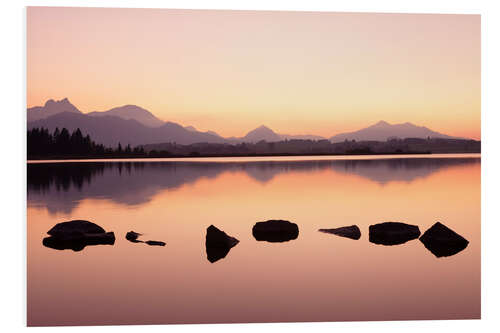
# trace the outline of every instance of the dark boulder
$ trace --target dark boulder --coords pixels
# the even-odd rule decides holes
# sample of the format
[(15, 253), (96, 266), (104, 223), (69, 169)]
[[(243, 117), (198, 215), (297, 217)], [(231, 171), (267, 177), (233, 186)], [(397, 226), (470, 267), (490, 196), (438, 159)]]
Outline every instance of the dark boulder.
[(71, 220), (73, 221), (62, 222), (57, 224), (46, 233), (52, 236), (61, 236), (68, 237), (66, 236), (73, 233), (78, 234), (96, 234), (105, 233), (105, 230), (97, 224), (88, 221), (82, 220)]
[(411, 225), (399, 222), (385, 222), (369, 226), (369, 241), (376, 244), (387, 245), (397, 245), (402, 244), (414, 239), (418, 238), (420, 234), (419, 226)]
[(319, 229), (320, 232), (328, 233), (356, 240), (360, 239), (361, 235), (361, 233), (359, 227), (355, 225), (351, 225), (353, 226), (348, 226), (331, 229)]
[(130, 231), (126, 234), (125, 238), (131, 242), (137, 243), (141, 243), (144, 241), (137, 240), (138, 237), (142, 235), (142, 234), (134, 232), (135, 231)]
[(207, 229), (206, 234), (206, 248), (207, 258), (209, 262), (213, 263), (225, 257), (229, 253), (230, 249), (239, 243), (237, 239), (228, 235), (211, 224)]
[(454, 255), (462, 251), (467, 247), (469, 242), (463, 237), (439, 222), (437, 222), (425, 232), (419, 239), (429, 251), (437, 257), (445, 257)]
[(257, 241), (278, 242), (284, 242), (296, 239), (299, 234), (299, 230), (297, 224), (288, 221), (282, 220), (267, 220), (269, 221), (259, 222), (253, 226), (252, 233), (254, 237)]
[(113, 232), (107, 232), (101, 227), (91, 222), (82, 220), (74, 220), (56, 224), (56, 225), (47, 232), (50, 236), (43, 239), (42, 244), (47, 247), (60, 250), (71, 249), (74, 251), (82, 251), (86, 246), (93, 245), (113, 245), (115, 241), (115, 236)]
[(147, 244), (153, 246), (165, 246), (166, 244), (165, 242), (159, 241), (148, 240), (148, 241), (144, 242)]

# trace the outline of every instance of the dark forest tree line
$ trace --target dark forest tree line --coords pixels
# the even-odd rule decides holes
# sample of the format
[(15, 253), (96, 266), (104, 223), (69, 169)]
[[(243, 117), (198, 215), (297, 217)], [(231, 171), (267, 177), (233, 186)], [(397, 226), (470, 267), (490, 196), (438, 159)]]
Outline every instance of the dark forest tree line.
[(48, 129), (44, 128), (34, 128), (27, 131), (27, 148), (28, 158), (49, 157), (98, 157), (109, 156), (130, 157), (146, 156), (142, 146), (136, 147), (132, 149), (130, 144), (123, 148), (120, 143), (116, 149), (106, 147), (101, 144), (97, 144), (91, 139), (89, 135), (84, 136), (79, 128), (70, 133), (65, 127), (60, 130), (57, 127), (54, 132), (50, 133)]
[(156, 158), (171, 157), (250, 156), (317, 155), (413, 154), (432, 153), (476, 153), (481, 151), (481, 142), (476, 140), (417, 138), (393, 139), (385, 141), (347, 141), (334, 143), (327, 140), (287, 140), (276, 142), (261, 141), (254, 143), (239, 143), (235, 144), (223, 143), (198, 143), (187, 145), (172, 143), (150, 144), (133, 148), (129, 145), (124, 147), (119, 143), (117, 148), (110, 148), (94, 142), (89, 135), (83, 136), (81, 130), (77, 129), (70, 134), (67, 128), (57, 129), (52, 134), (46, 128), (35, 128), (28, 131), (28, 159), (88, 158), (113, 158), (152, 157)]

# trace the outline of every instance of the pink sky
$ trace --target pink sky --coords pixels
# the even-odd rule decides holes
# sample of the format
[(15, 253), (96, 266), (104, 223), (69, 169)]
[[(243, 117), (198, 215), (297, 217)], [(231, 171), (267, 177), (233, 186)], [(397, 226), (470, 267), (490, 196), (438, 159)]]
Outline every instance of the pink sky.
[(213, 130), (224, 136), (239, 136), (263, 123), (281, 133), (299, 134), (306, 133), (330, 136), (339, 132), (356, 130), (383, 119), (391, 123), (412, 122), (450, 135), (480, 138), (480, 15), (378, 14), (249, 11), (77, 8), (65, 7), (29, 7), (27, 17), (27, 89), (28, 107), (44, 104), (47, 99), (60, 99), (66, 97), (83, 112), (101, 111), (125, 104), (136, 104), (149, 110), (161, 119), (194, 126), (202, 130)]

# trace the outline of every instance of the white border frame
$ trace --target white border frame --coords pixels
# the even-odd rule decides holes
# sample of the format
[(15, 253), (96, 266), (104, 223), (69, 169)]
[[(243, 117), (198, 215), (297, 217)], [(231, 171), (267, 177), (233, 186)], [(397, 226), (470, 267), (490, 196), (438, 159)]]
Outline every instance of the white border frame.
[(26, 15), (25, 6), (61, 6), (163, 8), (280, 10), (313, 11), (411, 13), (448, 13), (481, 14), (482, 46), (482, 187), (481, 191), (482, 255), (482, 320), (365, 322), (258, 324), (192, 325), (68, 327), (60, 328), (28, 328), (39, 331), (65, 330), (126, 331), (162, 331), (166, 329), (177, 332), (205, 331), (212, 332), (230, 332), (237, 331), (248, 332), (256, 330), (297, 332), (307, 330), (326, 332), (332, 329), (353, 332), (375, 331), (392, 332), (452, 331), (467, 332), (474, 330), (493, 331), (499, 327), (499, 297), (498, 238), (500, 234), (498, 215), (496, 211), (498, 177), (495, 172), (500, 170), (498, 151), (500, 147), (498, 125), (500, 107), (497, 97), (500, 93), (500, 46), (500, 28), (499, 1), (463, 0), (352, 0), (348, 1), (292, 0), (287, 1), (271, 0), (212, 0), (208, 1), (180, 0), (86, 0), (37, 0), (28, 1), (4, 0), (1, 5), (0, 16), (2, 50), (0, 54), (2, 69), (1, 88), (3, 125), (1, 141), (4, 152), (0, 175), (7, 185), (2, 187), (1, 196), (2, 208), (7, 208), (7, 214), (3, 214), (2, 265), (0, 276), (4, 292), (1, 298), (0, 316), (5, 331), (22, 330), (26, 329), (26, 148), (26, 91)]

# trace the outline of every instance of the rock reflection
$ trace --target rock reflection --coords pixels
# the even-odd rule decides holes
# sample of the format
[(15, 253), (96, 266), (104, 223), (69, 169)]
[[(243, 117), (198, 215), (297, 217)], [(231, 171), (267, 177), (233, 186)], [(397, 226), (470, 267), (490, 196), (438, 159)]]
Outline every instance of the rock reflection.
[(82, 251), (86, 246), (93, 245), (114, 245), (115, 240), (115, 236), (113, 232), (107, 232), (101, 227), (91, 222), (82, 220), (71, 220), (73, 221), (62, 222), (57, 224), (47, 232), (50, 236), (43, 239), (42, 244), (47, 247), (54, 249), (61, 250), (70, 249), (74, 251)]

